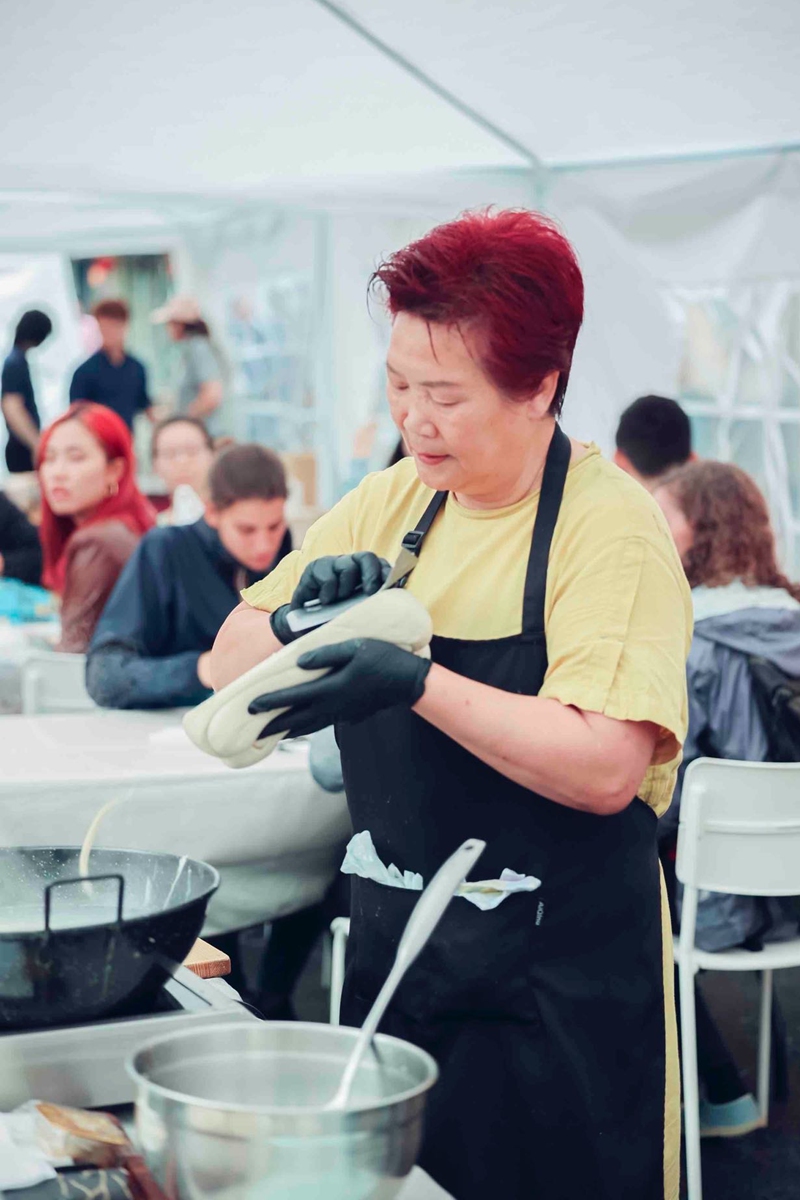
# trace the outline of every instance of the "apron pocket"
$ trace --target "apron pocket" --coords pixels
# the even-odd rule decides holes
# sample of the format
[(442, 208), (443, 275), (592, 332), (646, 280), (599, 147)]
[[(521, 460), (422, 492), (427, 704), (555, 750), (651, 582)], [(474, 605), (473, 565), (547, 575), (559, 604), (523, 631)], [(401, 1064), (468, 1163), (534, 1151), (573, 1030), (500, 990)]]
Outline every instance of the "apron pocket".
[[(532, 985), (534, 956), (536, 952), (537, 915), (543, 888), (531, 893), (511, 893), (494, 910), (482, 911), (462, 897), (454, 897), (423, 951), (407, 973), (392, 1002), (392, 1007), (418, 1022), (461, 1018), (476, 1014), (482, 1019), (537, 1020), (538, 1011)], [(352, 879), (352, 922), (347, 983), (360, 1005), (371, 1004), (389, 973), (402, 932), (421, 893), (380, 884), (354, 875)]]

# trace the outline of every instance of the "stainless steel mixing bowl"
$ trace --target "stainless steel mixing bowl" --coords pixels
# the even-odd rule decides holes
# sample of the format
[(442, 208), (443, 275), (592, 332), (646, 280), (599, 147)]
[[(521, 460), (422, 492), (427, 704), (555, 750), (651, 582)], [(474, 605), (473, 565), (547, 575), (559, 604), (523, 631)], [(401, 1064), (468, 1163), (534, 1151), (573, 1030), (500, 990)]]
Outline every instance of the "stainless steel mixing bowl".
[(419, 1150), (426, 1094), (438, 1076), (436, 1064), (427, 1053), (404, 1041), (384, 1035), (375, 1038), (380, 1062), (370, 1053), (359, 1069), (347, 1109), (326, 1112), (323, 1105), (333, 1097), (358, 1030), (307, 1023), (264, 1022), (260, 1024), (224, 1025), (170, 1035), (140, 1048), (127, 1066), (137, 1085), (136, 1136), (151, 1172), (171, 1200), (392, 1200), (413, 1166)]

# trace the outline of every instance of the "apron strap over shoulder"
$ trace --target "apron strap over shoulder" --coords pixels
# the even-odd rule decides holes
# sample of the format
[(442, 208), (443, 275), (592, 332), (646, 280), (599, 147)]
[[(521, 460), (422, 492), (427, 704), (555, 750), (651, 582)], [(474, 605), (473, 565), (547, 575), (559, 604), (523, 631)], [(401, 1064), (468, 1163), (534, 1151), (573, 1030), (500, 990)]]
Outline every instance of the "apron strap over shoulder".
[(406, 533), (402, 540), (402, 547), (418, 557), (422, 548), (423, 541), (448, 494), (446, 491), (437, 491), (433, 497), (414, 529)]
[[(545, 462), (539, 504), (530, 548), (524, 592), (522, 634), (541, 634), (544, 630), (545, 598), (550, 547), (559, 512), (571, 456), (571, 441), (556, 423)], [(414, 529), (406, 533), (401, 546), (418, 557), (429, 529), (449, 494), (445, 491), (436, 491)]]
[(558, 517), (571, 456), (571, 442), (560, 426), (556, 424), (545, 462), (539, 501), (529, 557), (524, 591), (522, 629), (523, 634), (543, 634), (545, 622), (545, 601), (549, 556), (553, 535)]

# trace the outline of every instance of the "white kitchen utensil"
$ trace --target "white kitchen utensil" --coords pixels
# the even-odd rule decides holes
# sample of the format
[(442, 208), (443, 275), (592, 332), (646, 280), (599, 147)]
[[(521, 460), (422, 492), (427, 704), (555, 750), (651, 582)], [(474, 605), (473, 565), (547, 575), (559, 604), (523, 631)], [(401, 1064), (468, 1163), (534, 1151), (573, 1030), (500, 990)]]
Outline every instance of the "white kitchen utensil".
[(486, 843), (477, 839), (469, 839), (462, 844), (439, 869), (420, 897), (411, 914), (401, 938), (393, 966), (365, 1021), (346, 1066), (337, 1092), (325, 1108), (330, 1109), (344, 1108), (361, 1061), (395, 992), (406, 972), (423, 949), (457, 890), (485, 848)]

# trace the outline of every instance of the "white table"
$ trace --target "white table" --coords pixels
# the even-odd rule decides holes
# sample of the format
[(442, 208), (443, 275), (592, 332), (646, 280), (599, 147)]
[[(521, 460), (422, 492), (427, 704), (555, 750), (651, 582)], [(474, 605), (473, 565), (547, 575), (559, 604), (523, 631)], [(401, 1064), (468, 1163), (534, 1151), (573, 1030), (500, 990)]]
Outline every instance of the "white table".
[(222, 885), (211, 903), (204, 933), (209, 935), (275, 919), (319, 901), (338, 868), (350, 827), (344, 797), (322, 791), (309, 775), (307, 744), (291, 742), (254, 767), (235, 772), (193, 747), (180, 727), (181, 711), (131, 712), (101, 710), (63, 715), (0, 717), (0, 845), (80, 844), (98, 807), (117, 796), (127, 797), (102, 822), (95, 845), (171, 852), (209, 861), (221, 871)]

